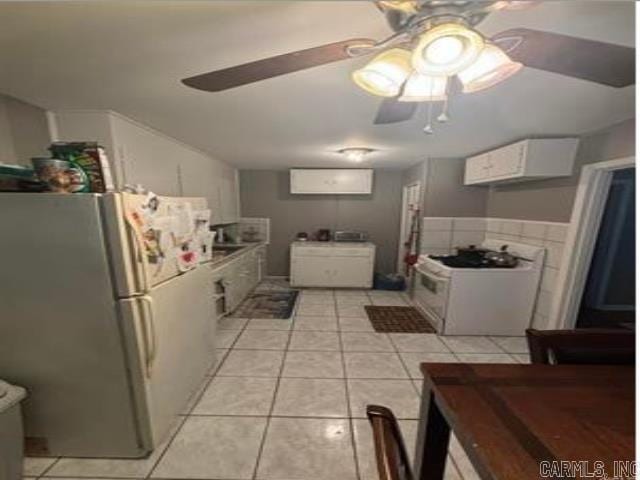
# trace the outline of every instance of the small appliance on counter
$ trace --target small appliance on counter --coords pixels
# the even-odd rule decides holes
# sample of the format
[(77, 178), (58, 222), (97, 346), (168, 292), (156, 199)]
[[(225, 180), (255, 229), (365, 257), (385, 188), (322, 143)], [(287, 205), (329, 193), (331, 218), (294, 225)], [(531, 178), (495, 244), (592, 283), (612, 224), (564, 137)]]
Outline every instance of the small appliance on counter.
[(331, 230), (327, 229), (319, 229), (316, 234), (316, 240), (318, 241), (325, 242), (329, 242), (331, 239)]
[(296, 236), (296, 241), (308, 241), (309, 237), (307, 233), (305, 232), (299, 232)]
[(345, 230), (341, 231), (336, 231), (334, 234), (334, 242), (365, 242), (368, 240), (368, 236), (367, 232), (362, 231), (350, 230)]

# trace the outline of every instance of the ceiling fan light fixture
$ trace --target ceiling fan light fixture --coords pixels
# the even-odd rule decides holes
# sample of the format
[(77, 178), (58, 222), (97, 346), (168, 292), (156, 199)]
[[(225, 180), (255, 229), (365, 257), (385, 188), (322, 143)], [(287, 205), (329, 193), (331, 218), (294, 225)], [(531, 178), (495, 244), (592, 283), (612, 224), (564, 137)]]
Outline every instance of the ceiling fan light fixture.
[(442, 75), (447, 76), (455, 74), (472, 64), (478, 57), (484, 46), (484, 39), (478, 32), (460, 23), (443, 23), (428, 30), (420, 36), (418, 43), (412, 54), (412, 66), (419, 72), (426, 75)]
[(446, 99), (448, 78), (445, 76), (429, 76), (414, 72), (406, 82), (402, 94), (397, 101), (406, 102), (442, 101)]
[(519, 71), (523, 66), (521, 63), (512, 61), (504, 51), (495, 45), (488, 43), (485, 47), (476, 61), (471, 65), (458, 73), (458, 77), (463, 85), (463, 92), (468, 93), (479, 91), (493, 86), (505, 80)]
[(411, 53), (406, 50), (398, 48), (394, 48), (383, 52), (378, 55), (364, 67), (352, 73), (352, 79), (359, 87), (372, 94), (380, 96), (389, 97), (397, 96), (412, 70), (411, 65)]
[(346, 159), (352, 162), (357, 163), (361, 163), (366, 155), (374, 151), (373, 149), (361, 147), (350, 147), (344, 148), (337, 152), (344, 155)]

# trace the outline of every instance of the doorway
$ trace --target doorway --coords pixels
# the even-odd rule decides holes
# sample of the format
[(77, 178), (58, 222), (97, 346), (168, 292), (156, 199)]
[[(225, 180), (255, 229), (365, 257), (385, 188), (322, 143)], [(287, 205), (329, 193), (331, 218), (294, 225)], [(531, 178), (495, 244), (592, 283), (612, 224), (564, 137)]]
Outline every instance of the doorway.
[[(420, 253), (413, 251), (419, 239), (415, 237), (420, 233), (416, 231), (411, 239), (411, 245), (407, 245), (411, 235), (412, 229), (419, 230), (415, 227), (420, 225), (421, 190), (421, 182), (416, 182), (403, 187), (401, 222), (398, 250), (397, 273), (405, 275), (405, 256), (409, 253)], [(417, 216), (417, 224), (414, 218)]]
[[(627, 289), (624, 296), (614, 295), (619, 275), (629, 275), (628, 270), (623, 274), (619, 267), (626, 269), (631, 265), (635, 271), (635, 246), (629, 247), (629, 241), (633, 245), (635, 234), (635, 223), (629, 220), (633, 215), (636, 206), (624, 199), (635, 200), (635, 157), (625, 157), (586, 165), (582, 167), (562, 261), (557, 280), (559, 287), (551, 302), (551, 312), (547, 329), (575, 329), (580, 318), (580, 326), (601, 326), (601, 321), (611, 328), (618, 324), (625, 328), (634, 327), (621, 317), (633, 315), (618, 313), (629, 309), (628, 303), (636, 302)], [(632, 226), (633, 236), (621, 234)], [(622, 261), (614, 258), (614, 253), (623, 257)], [(588, 307), (596, 312), (585, 312)], [(616, 320), (606, 321), (615, 316)]]
[(576, 327), (581, 328), (623, 328), (634, 329), (635, 322), (635, 168), (614, 171), (609, 189), (578, 313)]

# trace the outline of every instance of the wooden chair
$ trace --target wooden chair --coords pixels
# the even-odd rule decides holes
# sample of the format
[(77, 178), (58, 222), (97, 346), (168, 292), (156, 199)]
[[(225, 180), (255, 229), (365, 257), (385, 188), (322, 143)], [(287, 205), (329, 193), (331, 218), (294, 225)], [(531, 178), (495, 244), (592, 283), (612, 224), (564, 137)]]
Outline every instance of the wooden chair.
[(367, 405), (366, 410), (367, 416), (373, 429), (374, 445), (378, 471), (380, 480), (414, 480), (412, 469), (400, 429), (397, 421), (392, 411), (384, 406), (372, 405)]
[(527, 328), (526, 335), (530, 353), (531, 362), (535, 364), (590, 364), (627, 365), (635, 363), (635, 332), (620, 330), (592, 329), (562, 330), (551, 330), (547, 331)]

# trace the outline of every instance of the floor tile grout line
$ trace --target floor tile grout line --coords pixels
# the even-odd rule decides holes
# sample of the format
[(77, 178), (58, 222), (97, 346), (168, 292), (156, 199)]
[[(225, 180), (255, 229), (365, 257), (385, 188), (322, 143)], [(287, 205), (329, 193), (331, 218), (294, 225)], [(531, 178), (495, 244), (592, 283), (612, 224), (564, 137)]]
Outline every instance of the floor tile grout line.
[(158, 459), (153, 464), (144, 477), (146, 479), (152, 478), (153, 473), (156, 469), (164, 457), (166, 453), (169, 449), (174, 440), (181, 430), (188, 418), (188, 416), (184, 416), (178, 423), (177, 427), (166, 443), (166, 445), (158, 457)]
[(287, 341), (280, 365), (278, 375), (276, 379), (273, 395), (270, 405), (264, 429), (258, 450), (252, 475), (253, 480), (257, 479), (258, 472), (271, 422), (272, 416), (275, 406), (285, 364), (288, 348), (290, 343), (296, 316), (302, 296), (298, 295), (291, 314), (290, 319), (292, 323), (291, 327), (288, 331)]
[(64, 457), (57, 457), (53, 462), (42, 471), (40, 475), (37, 476), (37, 478), (43, 477), (44, 476)]
[(357, 444), (355, 436), (355, 424), (352, 418), (353, 412), (351, 401), (349, 382), (347, 371), (342, 333), (338, 334), (340, 350), (340, 355), (344, 376), (344, 383), (347, 406), (347, 412), (350, 417), (348, 421), (353, 457), (356, 479), (363, 480), (360, 470), (359, 463), (359, 457), (357, 451)]

